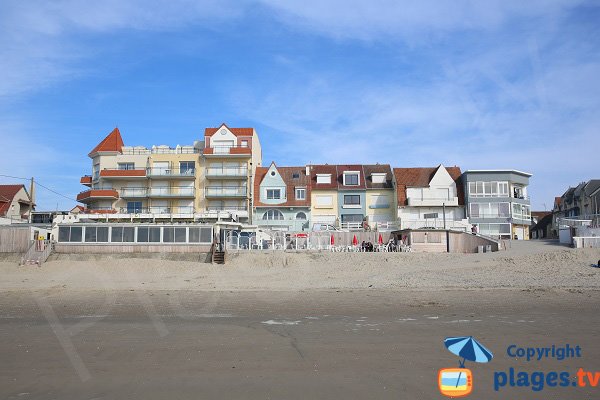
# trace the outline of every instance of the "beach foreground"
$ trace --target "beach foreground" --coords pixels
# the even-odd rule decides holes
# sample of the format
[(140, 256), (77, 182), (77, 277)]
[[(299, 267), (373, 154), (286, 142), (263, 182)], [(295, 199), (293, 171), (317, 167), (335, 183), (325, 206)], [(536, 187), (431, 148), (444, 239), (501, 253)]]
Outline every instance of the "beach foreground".
[[(490, 254), (461, 255), (443, 254), (249, 254), (232, 257), (224, 267), (190, 261), (134, 258), (112, 259), (92, 255), (73, 257), (60, 256), (40, 267), (18, 267), (15, 262), (1, 261), (0, 304), (0, 397), (9, 399), (208, 398), (247, 399), (395, 399), (399, 398), (440, 399), (436, 378), (439, 368), (458, 367), (459, 359), (444, 348), (443, 341), (446, 336), (474, 336), (496, 355), (490, 364), (466, 363), (473, 372), (474, 390), (471, 398), (562, 398), (581, 399), (594, 398), (600, 387), (547, 387), (535, 392), (530, 386), (494, 388), (494, 375), (514, 369), (528, 373), (566, 371), (574, 376), (580, 367), (595, 372), (600, 355), (599, 272), (588, 264), (599, 257), (599, 250), (574, 250), (543, 242), (514, 245), (509, 251)], [(522, 347), (581, 346), (580, 358), (528, 360), (507, 355), (507, 348), (513, 344)]]

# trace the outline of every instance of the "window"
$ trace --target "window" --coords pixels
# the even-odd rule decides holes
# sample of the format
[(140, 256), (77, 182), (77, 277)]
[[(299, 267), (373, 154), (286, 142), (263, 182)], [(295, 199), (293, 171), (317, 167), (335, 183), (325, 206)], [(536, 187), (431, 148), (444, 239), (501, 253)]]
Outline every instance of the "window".
[(121, 243), (122, 242), (134, 242), (134, 235), (135, 227), (112, 227), (111, 232), (111, 242)]
[(296, 172), (295, 171), (292, 175), (292, 178), (295, 179), (299, 179), (300, 177), (300, 173)]
[(305, 200), (306, 198), (306, 188), (296, 188), (295, 191), (295, 196), (296, 200)]
[(126, 162), (128, 163), (118, 163), (118, 169), (121, 170), (131, 170), (135, 169), (134, 163)]
[(508, 192), (508, 182), (498, 182), (498, 195), (501, 197), (509, 197)]
[(317, 184), (330, 184), (331, 182), (331, 174), (317, 174)]
[(372, 173), (371, 176), (372, 183), (376, 183), (381, 184), (386, 183), (386, 178), (387, 174), (385, 173)]
[(470, 204), (470, 215), (471, 217), (478, 218), (479, 216), (479, 204), (475, 203), (471, 203), (473, 204)]
[(191, 161), (183, 161), (179, 163), (180, 167), (180, 174), (183, 175), (188, 175), (192, 176), (194, 175), (195, 167), (195, 162)]
[(262, 219), (265, 220), (284, 220), (284, 217), (280, 210), (269, 210), (268, 211), (264, 213)]
[(170, 243), (186, 243), (186, 228), (180, 227), (163, 227), (163, 242)]
[(59, 227), (59, 235), (58, 242), (82, 242), (82, 227)]
[(358, 186), (359, 184), (359, 174), (358, 172), (354, 173), (344, 173), (343, 178), (343, 184), (347, 186)]
[(212, 243), (212, 227), (189, 227), (189, 243)]
[(160, 235), (161, 227), (138, 227), (137, 238), (137, 242), (143, 243), (150, 242), (160, 242)]
[(85, 228), (85, 242), (92, 242), (90, 243), (99, 242), (108, 242), (108, 227), (91, 227), (89, 226)]
[(344, 205), (360, 205), (360, 195), (344, 195)]
[(468, 187), (469, 195), (472, 197), (508, 197), (508, 182), (469, 182)]
[(332, 196), (319, 195), (315, 197), (317, 207), (331, 207), (333, 204), (333, 200)]
[(267, 199), (281, 199), (281, 189), (268, 189), (266, 190), (267, 194)]
[(141, 213), (142, 211), (142, 202), (138, 201), (134, 201), (136, 202), (127, 202), (127, 213)]
[(248, 140), (242, 140), (241, 143), (241, 147), (248, 147)]
[(307, 220), (307, 217), (305, 213), (303, 212), (298, 212), (296, 215), (296, 220)]

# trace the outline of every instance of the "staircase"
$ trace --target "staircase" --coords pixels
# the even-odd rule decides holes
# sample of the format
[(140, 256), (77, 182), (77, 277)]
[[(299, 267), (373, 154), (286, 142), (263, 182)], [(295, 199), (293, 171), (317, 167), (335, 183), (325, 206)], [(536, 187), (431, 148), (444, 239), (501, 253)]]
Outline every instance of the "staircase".
[(215, 243), (212, 244), (211, 251), (212, 256), (211, 259), (213, 264), (225, 264), (225, 251), (220, 251)]
[(36, 240), (31, 243), (29, 248), (21, 260), (21, 265), (36, 265), (41, 266), (43, 262), (47, 260), (51, 253), (53, 249), (53, 245), (51, 241), (47, 240)]

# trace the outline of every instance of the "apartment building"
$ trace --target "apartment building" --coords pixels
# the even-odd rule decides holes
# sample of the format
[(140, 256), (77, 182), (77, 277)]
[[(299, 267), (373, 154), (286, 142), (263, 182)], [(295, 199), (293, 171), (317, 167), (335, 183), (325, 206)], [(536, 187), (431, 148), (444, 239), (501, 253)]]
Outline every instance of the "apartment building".
[(553, 210), (553, 217), (552, 228), (554, 233), (558, 232), (560, 228), (559, 219), (587, 220), (591, 221), (591, 225), (595, 227), (600, 226), (600, 179), (593, 179), (586, 182), (582, 182), (574, 187), (570, 187), (560, 196), (555, 198)]
[(465, 200), (460, 167), (446, 167), (440, 164), (436, 167), (402, 168), (394, 168), (394, 173), (397, 189), (397, 216), (401, 229), (431, 227), (443, 228), (445, 223), (446, 228), (465, 230), (471, 228), (465, 216)]
[(242, 222), (250, 222), (250, 196), (255, 165), (260, 165), (261, 157), (260, 144), (254, 128), (229, 128), (224, 124), (217, 128), (206, 128), (204, 140), (188, 145), (172, 147), (161, 145), (149, 147), (137, 146), (133, 147), (125, 146), (120, 132), (117, 127), (89, 153), (92, 163), (92, 175), (83, 176), (80, 182), (90, 188), (77, 196), (77, 200), (85, 204), (87, 216), (102, 215), (96, 218), (154, 220), (158, 219), (181, 220), (232, 220)]
[(274, 162), (268, 168), (260, 167), (256, 169), (254, 196), (254, 224), (274, 230), (293, 231), (302, 231), (310, 229), (311, 207), (311, 192), (309, 171), (307, 167), (277, 167)]
[(382, 227), (389, 228), (396, 220), (396, 210), (397, 204), (393, 173), (390, 165), (386, 164), (377, 164), (373, 165), (364, 165), (363, 168), (365, 178), (366, 190), (366, 200), (365, 209), (367, 222), (371, 228), (378, 228)]
[(528, 194), (529, 179), (531, 174), (515, 170), (467, 170), (463, 175), (463, 180), (467, 206), (466, 210), (469, 223), (476, 225), (480, 234), (504, 238), (513, 238), (521, 240), (528, 240), (531, 220), (530, 201)]

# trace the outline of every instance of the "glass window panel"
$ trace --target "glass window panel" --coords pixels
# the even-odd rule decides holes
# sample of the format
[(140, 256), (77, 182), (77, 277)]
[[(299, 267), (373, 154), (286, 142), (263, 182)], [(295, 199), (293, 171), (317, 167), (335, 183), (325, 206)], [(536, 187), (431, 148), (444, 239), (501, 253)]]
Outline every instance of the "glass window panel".
[(138, 227), (137, 236), (137, 242), (143, 243), (148, 242), (149, 228), (147, 227)]
[(479, 217), (479, 204), (471, 204), (470, 207), (470, 212), (471, 216), (476, 218)]
[(96, 242), (96, 227), (86, 227), (85, 230), (85, 242)]
[(111, 242), (122, 242), (123, 240), (123, 227), (112, 227), (111, 230)]
[(123, 242), (134, 242), (135, 227), (125, 227), (123, 230)]
[(164, 227), (163, 230), (163, 241), (167, 243), (175, 242), (174, 241), (174, 228), (170, 227)]
[(212, 228), (210, 227), (204, 227), (200, 228), (200, 242), (203, 243), (211, 243), (212, 241)]
[(174, 229), (174, 234), (175, 232), (174, 238), (175, 236), (175, 242), (180, 243), (185, 243), (186, 241), (186, 228), (179, 228), (179, 227)]
[(81, 242), (82, 240), (82, 227), (71, 227), (70, 238), (70, 242)]
[(200, 242), (200, 228), (194, 228), (190, 227), (189, 230), (189, 242), (192, 243), (196, 243)]
[(469, 182), (469, 194), (471, 195), (476, 194), (476, 183), (474, 182)]
[(108, 242), (108, 227), (98, 227), (97, 230), (96, 242)]
[(499, 211), (499, 216), (502, 217), (510, 217), (510, 210), (509, 203), (499, 203), (499, 207), (498, 205)]
[(160, 242), (160, 234), (161, 228), (157, 227), (151, 227), (153, 228), (149, 228), (149, 242)]
[(61, 242), (68, 242), (70, 237), (70, 227), (59, 227), (59, 236), (58, 241)]
[(484, 193), (483, 186), (483, 182), (476, 182), (476, 191), (478, 194), (482, 194)]

